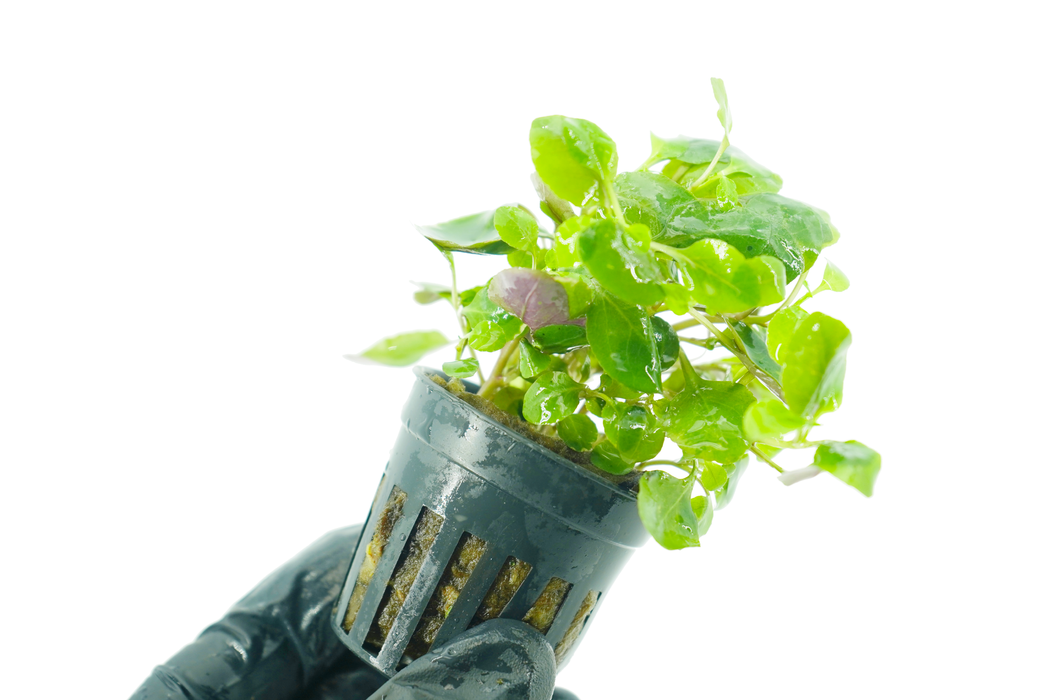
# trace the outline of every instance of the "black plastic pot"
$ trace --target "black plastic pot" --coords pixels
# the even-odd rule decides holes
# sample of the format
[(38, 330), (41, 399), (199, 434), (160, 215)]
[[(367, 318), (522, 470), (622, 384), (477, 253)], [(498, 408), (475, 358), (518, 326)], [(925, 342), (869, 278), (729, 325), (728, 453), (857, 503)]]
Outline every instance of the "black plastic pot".
[(416, 367), (417, 380), (402, 414), (403, 424), (354, 555), (332, 623), (337, 635), (353, 652), (387, 675), (474, 625), (495, 617), (524, 620), (543, 633), (556, 651), (559, 668), (564, 668), (624, 564), (649, 537), (638, 516), (635, 495), (555, 454), (488, 417), (429, 379), (440, 372)]

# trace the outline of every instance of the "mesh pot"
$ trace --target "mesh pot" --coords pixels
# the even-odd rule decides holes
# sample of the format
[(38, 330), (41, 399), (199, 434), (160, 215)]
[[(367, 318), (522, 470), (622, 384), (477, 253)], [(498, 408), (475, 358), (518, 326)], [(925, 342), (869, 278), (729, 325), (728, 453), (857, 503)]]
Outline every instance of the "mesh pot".
[(441, 373), (416, 367), (417, 380), (402, 414), (403, 424), (354, 555), (332, 622), (338, 636), (354, 653), (387, 675), (474, 625), (496, 617), (520, 619), (538, 629), (554, 647), (559, 669), (569, 660), (621, 568), (648, 536), (638, 516), (635, 496), (497, 423), (428, 378)]

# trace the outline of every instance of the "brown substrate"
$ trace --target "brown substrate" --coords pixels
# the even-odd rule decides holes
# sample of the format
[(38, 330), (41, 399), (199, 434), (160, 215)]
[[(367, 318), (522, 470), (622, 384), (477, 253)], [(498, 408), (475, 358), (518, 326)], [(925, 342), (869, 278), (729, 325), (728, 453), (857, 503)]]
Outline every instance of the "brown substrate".
[(507, 558), (490, 587), (477, 611), (471, 623), (471, 627), (499, 616), (532, 570), (533, 566), (512, 556)]
[(364, 596), (395, 525), (402, 516), (407, 494), (397, 486), (394, 486), (379, 518), (372, 538), (368, 544), (363, 562), (349, 602), (342, 626), (345, 632), (349, 632), (353, 626), (361, 606)]
[(443, 517), (428, 508), (424, 507), (410, 538), (401, 554), (401, 558), (390, 581), (378, 614), (374, 620), (365, 641), (378, 648), (382, 646), (394, 624), (416, 577), (439, 532), (444, 521)]
[(464, 533), (437, 586), (419, 622), (405, 653), (412, 658), (417, 658), (428, 652), (437, 634), (478, 563), (486, 552), (487, 542), (469, 533)]
[(595, 590), (588, 593), (561, 640), (555, 648), (556, 663), (560, 667), (579, 636), (589, 615), (596, 605), (599, 595)]
[(531, 625), (543, 634), (548, 632), (558, 612), (565, 601), (572, 587), (570, 583), (557, 577), (552, 577), (538, 597), (533, 605), (523, 617), (522, 621)]
[(464, 384), (458, 378), (447, 381), (436, 375), (429, 375), (430, 379), (477, 410), (508, 428), (567, 460), (574, 463), (603, 478), (628, 490), (636, 490), (640, 474), (613, 475), (591, 464), (590, 452), (581, 452), (574, 450), (559, 438), (542, 433), (522, 418), (502, 410), (490, 401), (467, 390)]

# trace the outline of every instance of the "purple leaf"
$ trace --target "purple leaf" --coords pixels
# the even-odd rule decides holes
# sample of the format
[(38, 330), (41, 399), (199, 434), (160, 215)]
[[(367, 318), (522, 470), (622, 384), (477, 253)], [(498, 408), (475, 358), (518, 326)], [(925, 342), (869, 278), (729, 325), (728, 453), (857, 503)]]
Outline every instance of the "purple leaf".
[(543, 271), (525, 268), (510, 268), (500, 272), (489, 282), (489, 295), (490, 299), (534, 330), (548, 326), (575, 323), (569, 320), (569, 305), (568, 296), (563, 286)]

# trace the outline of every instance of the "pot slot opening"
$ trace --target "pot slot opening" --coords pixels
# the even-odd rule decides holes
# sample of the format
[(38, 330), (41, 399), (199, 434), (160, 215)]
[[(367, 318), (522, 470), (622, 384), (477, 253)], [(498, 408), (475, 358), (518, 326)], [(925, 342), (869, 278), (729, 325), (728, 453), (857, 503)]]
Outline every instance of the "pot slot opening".
[(417, 658), (428, 652), (441, 628), (474, 570), (483, 557), (488, 546), (487, 542), (469, 533), (463, 533), (416, 628), (405, 652), (410, 658)]
[(470, 625), (472, 627), (486, 621), (500, 616), (503, 611), (528, 577), (532, 570), (533, 566), (512, 556), (509, 556), (497, 574), (476, 613)]
[(342, 625), (343, 630), (349, 633), (355, 622), (368, 587), (394, 528), (402, 517), (404, 505), (407, 499), (407, 493), (395, 485), (392, 490), (380, 515), (372, 537), (367, 546), (358, 577), (351, 595)]
[(531, 607), (521, 620), (528, 623), (543, 634), (547, 633), (573, 586), (566, 581), (557, 577), (552, 577)]
[(573, 647), (589, 618), (599, 599), (601, 594), (591, 589), (587, 594), (562, 638), (555, 648), (556, 663), (560, 667), (567, 654)]
[(444, 522), (444, 517), (424, 506), (417, 519), (410, 538), (403, 549), (399, 560), (385, 591), (384, 595), (366, 638), (364, 646), (377, 653), (383, 645), (401, 610), (405, 600)]

